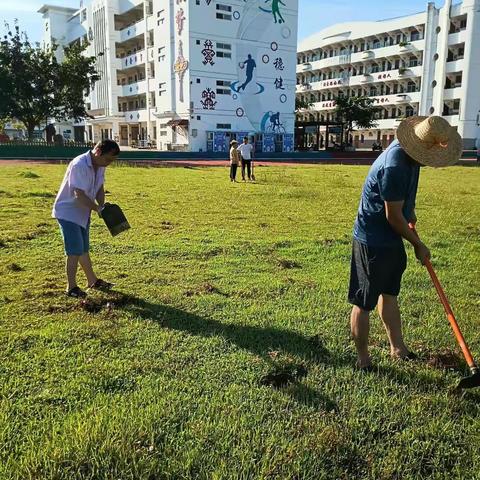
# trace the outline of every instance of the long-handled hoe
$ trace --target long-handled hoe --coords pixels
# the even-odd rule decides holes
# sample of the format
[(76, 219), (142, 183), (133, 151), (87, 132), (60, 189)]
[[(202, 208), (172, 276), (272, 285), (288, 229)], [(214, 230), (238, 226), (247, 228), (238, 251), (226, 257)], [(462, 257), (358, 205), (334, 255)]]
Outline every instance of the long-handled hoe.
[[(439, 296), (441, 302), (445, 310), (448, 319), (467, 363), (471, 371), (471, 376), (461, 379), (456, 389), (468, 389), (478, 387), (480, 386), (480, 370), (474, 360), (470, 350), (466, 342), (446, 296), (436, 274), (430, 261), (428, 260), (424, 263), (430, 275), (430, 276)], [(416, 225), (410, 224), (410, 228), (416, 233), (415, 226)]]

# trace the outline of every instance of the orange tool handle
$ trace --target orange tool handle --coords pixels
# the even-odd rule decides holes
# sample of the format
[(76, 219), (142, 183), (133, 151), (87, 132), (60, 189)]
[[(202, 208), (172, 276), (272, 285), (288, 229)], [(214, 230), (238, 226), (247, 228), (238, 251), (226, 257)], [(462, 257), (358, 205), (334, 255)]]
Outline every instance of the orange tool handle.
[[(430, 261), (426, 258), (425, 265), (430, 275), (430, 276), (439, 296), (441, 302), (445, 310), (448, 319), (468, 365), (472, 369), (476, 368), (476, 364), (468, 346), (460, 329), (456, 319), (441, 285)], [(416, 225), (410, 223), (409, 226), (418, 237), (415, 226)]]

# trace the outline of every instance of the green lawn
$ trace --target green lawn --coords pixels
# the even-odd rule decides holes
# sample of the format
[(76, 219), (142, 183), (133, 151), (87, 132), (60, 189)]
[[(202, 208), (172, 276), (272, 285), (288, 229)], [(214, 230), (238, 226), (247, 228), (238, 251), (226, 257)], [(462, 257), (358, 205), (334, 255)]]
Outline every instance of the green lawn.
[[(420, 354), (422, 361), (408, 364), (391, 361), (385, 336), (376, 314), (372, 320), (371, 351), (379, 373), (363, 374), (354, 371), (355, 351), (349, 335), (349, 306), (346, 301), (353, 220), (367, 167), (327, 166), (319, 167), (257, 168), (257, 184), (229, 184), (227, 169), (167, 169), (116, 167), (107, 172), (108, 199), (122, 205), (133, 229), (113, 239), (97, 217), (92, 224), (92, 256), (100, 276), (116, 283), (116, 293), (94, 296), (88, 312), (75, 301), (64, 297), (63, 250), (56, 222), (48, 218), (65, 166), (33, 166), (5, 166), (0, 169), (0, 479), (159, 479), (376, 479), (480, 479), (480, 392), (470, 391), (461, 396), (451, 390), (466, 368), (426, 271), (414, 261), (411, 249), (401, 299), (406, 337), (411, 348)], [(480, 270), (480, 168), (423, 169), (417, 206), (418, 230), (433, 253), (433, 262), (475, 356), (480, 357), (479, 298)], [(298, 381), (280, 389), (265, 384), (265, 375), (284, 371), (297, 375)]]

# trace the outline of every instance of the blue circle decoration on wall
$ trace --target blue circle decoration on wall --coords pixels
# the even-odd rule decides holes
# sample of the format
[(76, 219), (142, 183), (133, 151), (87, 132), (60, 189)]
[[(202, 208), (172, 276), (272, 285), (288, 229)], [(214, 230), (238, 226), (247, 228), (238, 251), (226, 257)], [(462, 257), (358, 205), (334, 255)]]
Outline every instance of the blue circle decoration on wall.
[(262, 56), (262, 59), (263, 63), (267, 64), (268, 62), (269, 64), (270, 59), (268, 55), (266, 54)]
[(235, 20), (239, 20), (240, 19), (240, 15), (241, 16), (239, 11), (234, 11), (233, 13), (233, 17)]
[(238, 108), (236, 111), (236, 115), (239, 117), (243, 117), (245, 113), (243, 109), (244, 108)]
[(282, 28), (281, 33), (283, 38), (286, 39), (290, 38), (291, 34), (291, 32), (290, 28), (285, 26), (285, 27)]
[(282, 103), (286, 103), (287, 99), (287, 95), (286, 94), (282, 94), (281, 96), (280, 94), (280, 102)]
[(235, 100), (239, 99), (238, 98), (238, 96), (236, 93), (232, 95), (232, 98)]
[(275, 52), (276, 51), (278, 50), (278, 43), (276, 42), (272, 42), (271, 45), (271, 50)]

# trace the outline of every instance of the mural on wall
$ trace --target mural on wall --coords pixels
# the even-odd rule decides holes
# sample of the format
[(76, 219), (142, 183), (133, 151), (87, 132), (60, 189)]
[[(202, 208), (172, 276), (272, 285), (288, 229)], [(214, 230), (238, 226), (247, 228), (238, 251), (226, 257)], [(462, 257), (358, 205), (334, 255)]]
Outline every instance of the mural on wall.
[(262, 133), (263, 132), (278, 134), (282, 134), (286, 133), (285, 129), (281, 121), (280, 116), (280, 112), (275, 112), (269, 111), (264, 114), (260, 125)]
[[(222, 88), (220, 97), (213, 86), (198, 89), (198, 101), (204, 110), (216, 110), (228, 112), (234, 116), (231, 129), (233, 137), (238, 139), (238, 132), (262, 133), (262, 150), (271, 152), (282, 147), (288, 151), (293, 149), (293, 136), (295, 119), (296, 51), (298, 0), (244, 0), (240, 2), (222, 2), (229, 7), (229, 31), (223, 39), (206, 36), (197, 51), (200, 63), (224, 73), (224, 78), (216, 76), (223, 87), (230, 86), (230, 96)], [(210, 13), (215, 19), (217, 3), (210, 0), (196, 0), (196, 4), (211, 8)], [(212, 143), (216, 143), (218, 148), (225, 140), (223, 134), (219, 134), (217, 141)], [(225, 68), (230, 57), (235, 70), (233, 72)], [(229, 43), (225, 49), (223, 42)], [(285, 137), (282, 143), (280, 136)]]
[(285, 21), (280, 11), (280, 4), (286, 7), (286, 4), (284, 3), (280, 0), (265, 0), (265, 4), (271, 2), (271, 9), (269, 10), (262, 7), (258, 8), (263, 11), (268, 13), (272, 13), (274, 20), (275, 23), (285, 23)]
[(177, 13), (176, 16), (177, 32), (179, 36), (182, 34), (184, 27), (184, 23), (186, 19), (185, 15), (184, 17), (184, 12), (183, 8), (180, 8)]
[(206, 40), (204, 43), (204, 48), (201, 52), (204, 58), (205, 59), (201, 62), (205, 65), (209, 64), (213, 66), (215, 63), (213, 60), (216, 55), (216, 53), (213, 48), (213, 42), (210, 40)]
[[(295, 95), (296, 45), (296, 25), (291, 20), (297, 9), (299, 3), (295, 0), (249, 0), (244, 2), (244, 6), (231, 13), (237, 29), (235, 55), (237, 63), (237, 78), (230, 82), (236, 117), (250, 123), (252, 131), (276, 134), (293, 133), (295, 117), (294, 110)], [(248, 128), (248, 124), (242, 124)]]
[(202, 93), (202, 99), (200, 102), (202, 105), (204, 110), (215, 110), (216, 105), (218, 101), (215, 101), (216, 97), (216, 93), (213, 91), (208, 87)]
[(252, 55), (248, 53), (248, 57), (243, 63), (243, 65), (246, 70), (246, 78), (245, 82), (241, 85), (239, 86), (238, 91), (245, 90), (245, 87), (250, 83), (253, 78), (253, 74), (254, 70), (257, 66), (255, 60), (253, 60)]
[[(254, 77), (254, 72), (257, 67), (257, 65), (251, 54), (247, 54), (247, 59), (239, 63), (239, 68), (245, 71), (245, 78), (244, 82), (240, 84), (240, 81), (233, 82), (231, 85), (231, 89), (236, 93), (240, 93), (245, 90), (252, 81)], [(266, 88), (258, 82), (254, 82), (255, 86), (256, 85), (254, 93), (256, 95), (263, 93)]]
[(179, 48), (178, 46), (179, 53), (176, 61), (174, 65), (174, 72), (178, 75), (179, 83), (179, 101), (183, 103), (184, 101), (184, 78), (186, 71), (188, 68), (188, 60), (185, 59), (183, 53), (183, 44), (182, 40), (179, 40)]

